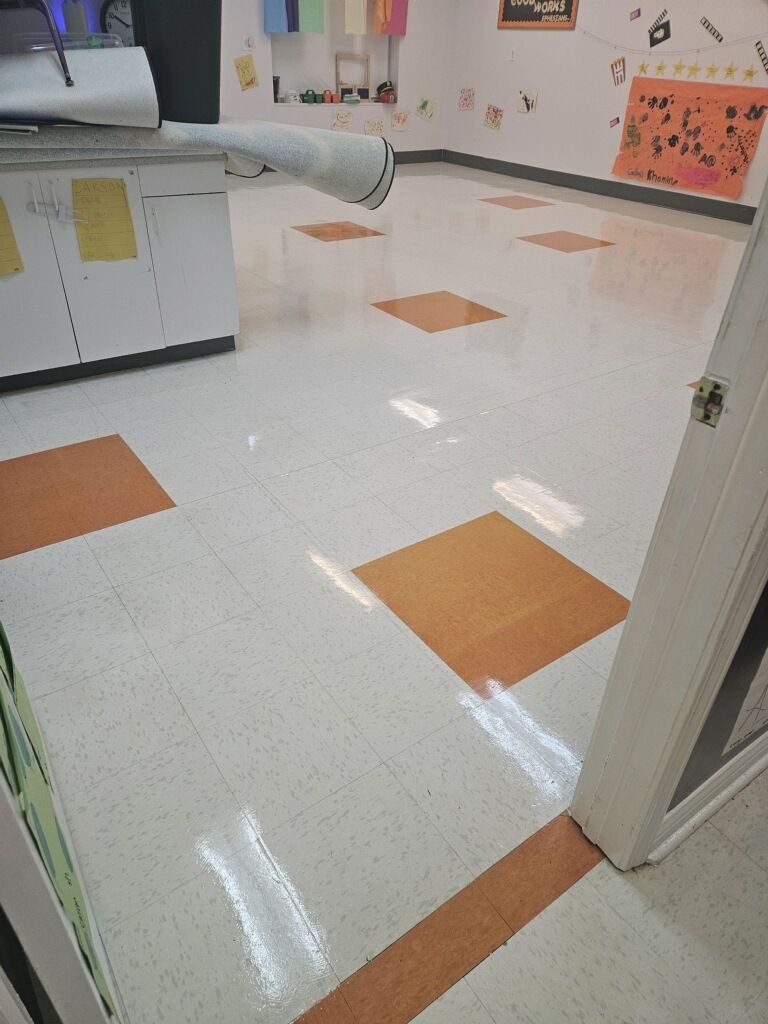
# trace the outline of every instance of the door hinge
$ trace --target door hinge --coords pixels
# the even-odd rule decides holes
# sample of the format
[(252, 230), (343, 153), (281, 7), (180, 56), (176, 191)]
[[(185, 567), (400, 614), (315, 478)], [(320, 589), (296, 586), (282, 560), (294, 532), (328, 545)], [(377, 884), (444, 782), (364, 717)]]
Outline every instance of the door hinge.
[(692, 418), (711, 427), (717, 427), (719, 421), (724, 408), (724, 401), (730, 386), (726, 379), (709, 376), (703, 376), (698, 384), (693, 398), (691, 412)]

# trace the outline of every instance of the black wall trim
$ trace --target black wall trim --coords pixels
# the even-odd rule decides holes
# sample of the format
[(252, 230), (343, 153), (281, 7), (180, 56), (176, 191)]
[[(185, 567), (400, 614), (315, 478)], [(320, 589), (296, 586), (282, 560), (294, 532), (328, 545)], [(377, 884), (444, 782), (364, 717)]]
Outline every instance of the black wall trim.
[(399, 151), (395, 151), (396, 161), (396, 165), (411, 164), (429, 162), (443, 162), (445, 150), (439, 149), (433, 150)]
[(668, 208), (746, 224), (752, 224), (757, 208), (680, 192), (652, 189), (621, 181), (606, 180), (451, 151), (443, 150), (444, 162), (485, 170), (510, 176), (574, 189), (599, 195)]
[(235, 350), (235, 343), (233, 335), (178, 345), (152, 351), (120, 356), (83, 363), (0, 377), (0, 392), (72, 380), (120, 370), (177, 361), (188, 358)]

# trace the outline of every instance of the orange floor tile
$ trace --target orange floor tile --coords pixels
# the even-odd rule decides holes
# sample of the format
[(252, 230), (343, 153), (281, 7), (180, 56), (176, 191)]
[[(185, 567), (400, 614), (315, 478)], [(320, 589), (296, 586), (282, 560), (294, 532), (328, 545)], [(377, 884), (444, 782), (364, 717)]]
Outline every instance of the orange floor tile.
[(382, 236), (382, 232), (359, 225), (349, 221), (334, 222), (295, 226), (294, 230), (301, 232), (321, 241), (328, 242), (369, 237)]
[(300, 1019), (296, 1024), (407, 1024), (466, 975), (603, 859), (602, 853), (587, 840), (577, 825), (566, 815), (560, 815), (361, 968)]
[(409, 323), (429, 333), (434, 333), (455, 328), (502, 318), (506, 315), (447, 291), (439, 291), (374, 303), (375, 307)]
[(516, 210), (520, 210), (538, 207), (543, 207), (555, 205), (549, 202), (535, 199), (519, 195), (508, 195), (508, 196), (485, 198), (480, 201)]
[(174, 503), (119, 435), (113, 435), (0, 462), (0, 492), (5, 499), (0, 505), (0, 559), (173, 507)]
[(567, 231), (553, 231), (544, 233), (525, 236), (520, 236), (520, 240), (540, 245), (566, 253), (578, 252), (596, 248), (611, 246), (616, 243)]
[(355, 569), (355, 574), (448, 665), (478, 693), (486, 697), (525, 678), (626, 618), (629, 601), (496, 511)]

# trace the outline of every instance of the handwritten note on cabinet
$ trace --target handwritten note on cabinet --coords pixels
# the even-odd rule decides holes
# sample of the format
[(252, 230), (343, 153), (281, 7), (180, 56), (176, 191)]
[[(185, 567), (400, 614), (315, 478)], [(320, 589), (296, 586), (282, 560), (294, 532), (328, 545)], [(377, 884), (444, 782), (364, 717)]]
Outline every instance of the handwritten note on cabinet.
[(23, 272), (24, 266), (9, 216), (4, 201), (0, 197), (0, 275), (14, 274)]
[(72, 180), (73, 203), (80, 256), (83, 261), (111, 261), (137, 258), (137, 245), (125, 182), (122, 178), (82, 178)]

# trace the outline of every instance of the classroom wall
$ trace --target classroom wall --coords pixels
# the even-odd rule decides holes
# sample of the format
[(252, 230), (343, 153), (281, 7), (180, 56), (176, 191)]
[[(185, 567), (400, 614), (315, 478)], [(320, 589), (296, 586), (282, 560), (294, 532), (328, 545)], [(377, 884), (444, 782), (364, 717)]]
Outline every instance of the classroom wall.
[[(743, 84), (743, 69), (751, 64), (758, 70), (752, 85), (768, 86), (768, 78), (753, 44), (761, 33), (768, 49), (768, 4), (763, 0), (652, 0), (580, 0), (576, 30), (498, 30), (498, 0), (474, 0), (470, 3), (452, 3), (454, 40), (449, 77), (444, 143), (446, 149), (538, 167), (612, 180), (611, 168), (620, 143), (622, 126), (610, 127), (610, 121), (619, 115), (622, 123), (631, 81), (641, 61), (649, 61), (651, 75), (661, 59), (671, 66), (682, 49), (686, 65), (697, 61), (703, 68), (713, 63), (720, 67), (716, 80), (723, 81), (723, 68), (732, 61), (739, 69), (734, 81)], [(766, 129), (739, 202), (752, 206), (758, 204), (768, 171), (768, 133)], [(669, 13), (673, 37), (650, 50), (648, 28), (665, 7)], [(496, 131), (483, 126), (483, 115), (488, 102), (505, 108), (501, 129)], [(519, 114), (516, 109), (520, 89), (539, 92), (536, 114)], [(476, 110), (460, 113), (456, 96), (461, 87), (476, 88)], [(627, 82), (614, 87), (609, 64), (620, 55), (627, 59)], [(725, 38), (719, 45), (699, 23), (706, 16)], [(630, 22), (630, 12), (640, 7), (642, 16)], [(699, 80), (706, 80), (706, 70), (700, 71)]]
[[(262, 0), (223, 0), (221, 116), (245, 117), (324, 128), (330, 128), (334, 107), (274, 105), (272, 97), (272, 74), (281, 73), (281, 89), (292, 88), (290, 72), (286, 73), (284, 59), (293, 49), (307, 64), (304, 86), (316, 88), (323, 82), (312, 82), (312, 76), (319, 78), (323, 50), (327, 50), (327, 73), (335, 75), (333, 56), (336, 49), (300, 33), (290, 40), (282, 38), (276, 42), (274, 69), (272, 38), (264, 33)], [(454, 0), (411, 0), (407, 36), (393, 40), (393, 69), (398, 87), (398, 103), (392, 106), (375, 104), (353, 108), (352, 131), (363, 132), (366, 119), (384, 116), (386, 135), (398, 152), (442, 149), (445, 110), (444, 93), (448, 79), (448, 61), (453, 50), (452, 21), (443, 17), (446, 9)], [(383, 40), (372, 37), (368, 45), (360, 37), (346, 36), (338, 30), (344, 0), (326, 0), (326, 27), (334, 26), (334, 37), (345, 50), (379, 52)], [(241, 92), (233, 64), (235, 57), (252, 52), (260, 81), (259, 88)], [(394, 132), (389, 129), (392, 110), (409, 110), (411, 115), (408, 132)], [(416, 106), (423, 97), (435, 102), (435, 114), (429, 122), (414, 115)], [(372, 73), (374, 89), (381, 79), (374, 78), (383, 61), (379, 54), (379, 61)], [(253, 44), (251, 51), (245, 48), (245, 40), (250, 37)], [(368, 23), (373, 24), (371, 0)], [(295, 74), (296, 81), (303, 81), (301, 74)]]

